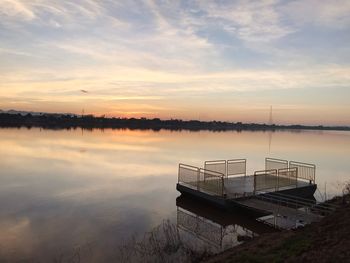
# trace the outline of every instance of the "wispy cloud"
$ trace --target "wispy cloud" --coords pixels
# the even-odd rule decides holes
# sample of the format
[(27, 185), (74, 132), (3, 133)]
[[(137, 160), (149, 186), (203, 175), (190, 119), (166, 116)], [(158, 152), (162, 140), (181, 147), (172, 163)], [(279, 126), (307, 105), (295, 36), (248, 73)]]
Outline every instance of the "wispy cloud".
[(321, 0), (323, 1), (313, 0), (298, 0), (287, 3), (282, 9), (283, 14), (293, 21), (296, 25), (301, 26), (306, 24), (310, 24), (316, 26), (328, 27), (332, 28), (347, 29), (350, 24), (350, 2), (341, 0), (331, 1)]
[(277, 9), (278, 8), (277, 1), (270, 0), (266, 1), (243, 1), (231, 2), (230, 4), (211, 1), (198, 1), (209, 18), (213, 18), (219, 20), (223, 25), (224, 30), (246, 41), (262, 41), (264, 42), (274, 40), (285, 36), (294, 31), (291, 27), (283, 25), (282, 18)]
[[(96, 112), (115, 112), (120, 115), (123, 110), (129, 114), (165, 114), (173, 112), (184, 113), (190, 104), (188, 100), (196, 101), (192, 106), (204, 113), (212, 108), (204, 103), (214, 99), (221, 101), (220, 108), (230, 111), (239, 109), (233, 107), (229, 99), (237, 103), (239, 94), (267, 91), (298, 90), (301, 96), (308, 90), (320, 89), (331, 94), (333, 89), (345, 89), (350, 83), (349, 49), (347, 44), (350, 40), (349, 23), (350, 4), (346, 1), (339, 1), (335, 4), (325, 1), (279, 1), (275, 0), (253, 1), (159, 1), (155, 0), (113, 1), (81, 0), (77, 1), (41, 0), (28, 1), (16, 0), (0, 0), (0, 87), (1, 107), (8, 107), (14, 103), (20, 107), (27, 100), (33, 105), (54, 110), (69, 106), (71, 111), (79, 111), (87, 101)], [(260, 97), (251, 97), (256, 106)], [(283, 96), (280, 101), (290, 104)], [(80, 90), (89, 91), (83, 94)], [(317, 92), (313, 99), (317, 100)], [(338, 105), (339, 100), (332, 103)]]
[(2, 15), (10, 18), (14, 18), (18, 20), (32, 20), (36, 18), (36, 16), (32, 9), (23, 2), (18, 0), (2, 0), (0, 3), (0, 14), (3, 14)]

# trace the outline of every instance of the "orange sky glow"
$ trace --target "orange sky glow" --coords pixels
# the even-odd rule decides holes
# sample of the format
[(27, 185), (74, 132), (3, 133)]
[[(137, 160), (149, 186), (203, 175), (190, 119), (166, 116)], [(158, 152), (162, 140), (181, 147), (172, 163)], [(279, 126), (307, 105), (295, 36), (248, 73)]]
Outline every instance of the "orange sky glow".
[(146, 1), (105, 2), (83, 0), (72, 3), (52, 0), (23, 1), (19, 0), (2, 0), (0, 9), (0, 110), (12, 109), (29, 111), (103, 115), (110, 117), (149, 117), (232, 121), (268, 123), (270, 107), (273, 106), (273, 122), (280, 124), (350, 125), (350, 52), (347, 44), (350, 40), (349, 1), (340, 1), (336, 4), (319, 0), (316, 5), (313, 0), (297, 1), (208, 1), (172, 1), (168, 2)]

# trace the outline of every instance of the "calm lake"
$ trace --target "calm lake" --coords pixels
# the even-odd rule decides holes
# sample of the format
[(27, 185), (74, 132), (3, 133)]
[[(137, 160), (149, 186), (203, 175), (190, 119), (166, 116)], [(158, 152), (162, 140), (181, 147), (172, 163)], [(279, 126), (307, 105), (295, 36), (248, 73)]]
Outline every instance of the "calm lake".
[(259, 226), (240, 215), (222, 222), (223, 212), (181, 198), (176, 200), (179, 194), (176, 190), (178, 162), (202, 167), (204, 160), (247, 158), (247, 174), (264, 168), (264, 157), (273, 157), (316, 164), (316, 181), (318, 189), (315, 194), (316, 199), (328, 198), (341, 193), (344, 183), (350, 180), (350, 132), (320, 131), (236, 132), (214, 132), (115, 130), (46, 130), (35, 128), (23, 129), (0, 129), (0, 261), (51, 262), (89, 262), (172, 261), (191, 261), (191, 250), (219, 251), (238, 244), (246, 239), (267, 231), (266, 226)]

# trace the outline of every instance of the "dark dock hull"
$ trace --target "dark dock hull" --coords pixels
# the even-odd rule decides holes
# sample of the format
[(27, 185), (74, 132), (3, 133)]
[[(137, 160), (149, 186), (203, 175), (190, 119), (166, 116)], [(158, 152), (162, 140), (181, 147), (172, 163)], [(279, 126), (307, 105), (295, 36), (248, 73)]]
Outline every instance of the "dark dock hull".
[[(254, 214), (263, 214), (265, 212), (252, 209), (248, 207), (242, 206), (239, 202), (240, 199), (230, 199), (219, 196), (211, 195), (207, 193), (199, 191), (178, 183), (176, 188), (182, 195), (197, 199), (211, 204), (217, 207), (222, 209), (229, 210), (240, 208), (248, 210)], [(296, 188), (287, 189), (278, 191), (274, 193), (270, 193), (271, 195), (275, 194), (277, 197), (277, 194), (284, 194), (301, 198), (310, 198), (312, 199), (315, 192), (317, 188), (317, 184), (309, 184), (304, 186)]]

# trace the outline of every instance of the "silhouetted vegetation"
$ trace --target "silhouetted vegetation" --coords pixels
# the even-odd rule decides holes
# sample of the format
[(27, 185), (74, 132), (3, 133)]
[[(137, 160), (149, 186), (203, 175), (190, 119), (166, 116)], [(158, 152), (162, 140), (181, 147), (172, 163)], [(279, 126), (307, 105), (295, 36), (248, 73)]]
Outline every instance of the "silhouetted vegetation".
[(182, 240), (176, 225), (167, 220), (160, 225), (148, 232), (144, 234), (143, 238), (138, 241), (134, 238), (130, 239), (131, 240), (118, 248), (118, 262), (150, 262), (154, 263), (171, 262), (181, 262), (186, 263), (197, 262), (213, 254), (213, 253), (208, 250), (204, 247), (197, 246), (195, 243), (188, 244)]
[(121, 128), (136, 129), (146, 129), (159, 130), (163, 129), (174, 130), (184, 130), (197, 131), (202, 130), (221, 131), (234, 130), (238, 131), (245, 130), (280, 130), (284, 129), (295, 130), (305, 129), (306, 130), (350, 130), (350, 126), (317, 126), (295, 125), (274, 125), (251, 123), (214, 121), (182, 120), (178, 119), (162, 120), (158, 118), (149, 119), (145, 118), (116, 118), (96, 117), (92, 115), (79, 116), (70, 114), (40, 114), (34, 115), (29, 113), (27, 114), (18, 114), (0, 113), (0, 127), (38, 127), (50, 129), (67, 129), (82, 128), (86, 129), (101, 128), (113, 128), (117, 129)]

